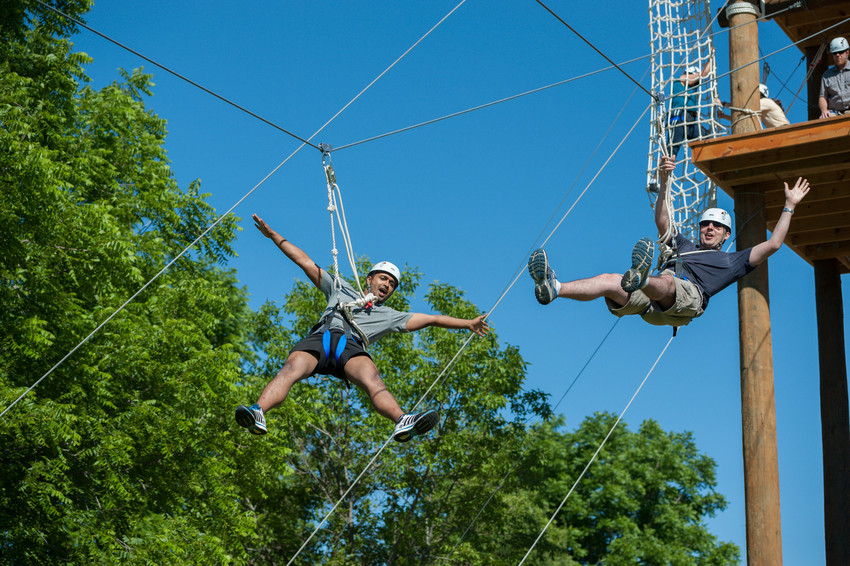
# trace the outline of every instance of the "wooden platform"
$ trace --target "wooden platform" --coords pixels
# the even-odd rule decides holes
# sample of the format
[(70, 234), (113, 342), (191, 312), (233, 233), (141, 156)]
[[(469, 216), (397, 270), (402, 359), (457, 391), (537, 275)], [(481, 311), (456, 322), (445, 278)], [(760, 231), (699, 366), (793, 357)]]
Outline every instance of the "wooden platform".
[(850, 273), (850, 115), (823, 120), (817, 120), (768, 129), (752, 133), (725, 136), (691, 143), (693, 163), (734, 199), (736, 194), (743, 192), (757, 192), (765, 194), (767, 229), (772, 231), (784, 205), (784, 181), (792, 185), (798, 177), (807, 178), (813, 189), (797, 207), (785, 243), (810, 264), (819, 259), (835, 258), (842, 264), (842, 273)]

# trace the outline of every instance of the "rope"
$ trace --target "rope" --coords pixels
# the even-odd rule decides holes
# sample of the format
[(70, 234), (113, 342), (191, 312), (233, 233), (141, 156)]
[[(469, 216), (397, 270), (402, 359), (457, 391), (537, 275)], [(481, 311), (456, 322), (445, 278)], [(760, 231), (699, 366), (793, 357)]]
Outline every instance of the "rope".
[[(339, 146), (330, 150), (334, 152), (349, 148), (415, 129), (496, 105), (559, 86), (606, 71), (646, 59), (660, 53), (673, 51), (672, 47), (655, 51), (651, 53), (625, 61), (617, 63), (580, 75), (527, 91), (439, 117), (360, 140)], [(727, 33), (733, 29), (753, 24), (765, 19), (767, 16), (761, 16), (755, 20), (736, 25), (705, 36), (705, 32), (717, 18), (717, 14), (701, 35), (710, 38)]]
[[(334, 270), (334, 286), (337, 293), (342, 290), (341, 275), (338, 262), (338, 250), (336, 246), (336, 239), (334, 223), (334, 215), (336, 214), (348, 258), (360, 296), (365, 297), (361, 286), (350, 236), (345, 216), (341, 193), (336, 180), (329, 153), (324, 152), (322, 161), (327, 180), (328, 210), (330, 214), (330, 218), (332, 241), (332, 251)], [(338, 194), (339, 205), (337, 205), (337, 196)]]
[[(355, 142), (342, 145), (330, 151), (338, 151), (369, 142), (373, 141), (435, 123), (499, 104), (533, 94), (597, 74), (615, 68), (612, 66), (608, 66), (590, 72), (517, 94), (446, 115), (433, 119), (378, 135)], [(639, 61), (647, 58), (651, 55), (646, 55), (620, 63), (622, 65)]]
[[(794, 97), (789, 105), (788, 110), (789, 112), (794, 102), (798, 99), (801, 89), (806, 85), (808, 81), (822, 57), (827, 46), (826, 42), (822, 42), (812, 62), (808, 67), (807, 73), (794, 95)], [(805, 56), (800, 61), (801, 63)]]
[(659, 362), (673, 340), (674, 336), (671, 336), (654, 363), (621, 413), (585, 467), (551, 517), (543, 529), (533, 543), (523, 558), (519, 563), (520, 566), (524, 563), (534, 548), (560, 511), (587, 471), (596, 459), (598, 455), (622, 419), (624, 415), (632, 403)]
[(108, 36), (98, 31), (79, 20), (40, 0), (36, 0), (37, 3), (85, 29), (163, 70), (176, 77), (249, 115), (304, 143), (316, 149), (320, 149), (317, 146), (255, 113), (207, 88), (200, 84), (169, 68)]
[(25, 396), (64, 362), (113, 318), (158, 278), (172, 265), (183, 256), (199, 241), (226, 218), (238, 206), (252, 194), (287, 162), (338, 117), (347, 108), (373, 85), (407, 54), (426, 37), (450, 15), (460, 7), (466, 0), (462, 0), (457, 6), (427, 32), (385, 70), (362, 90), (349, 102), (279, 164), (258, 183), (206, 229), (174, 258), (99, 325), (14, 401), (0, 413), (0, 419)]
[[(561, 220), (552, 231), (546, 241), (550, 238), (563, 222), (611, 160), (640, 122), (649, 108), (648, 106), (643, 112), (585, 188)], [(390, 440), (386, 441), (363, 471), (359, 475), (333, 507), (326, 515), (288, 563), (287, 566), (294, 560), (342, 501), (359, 481), (377, 457), (384, 449)], [(468, 337), (425, 392), (414, 405), (412, 411), (417, 408), (446, 374), (476, 335), (471, 332)], [(514, 279), (505, 289), (486, 315), (485, 320), (489, 318), (522, 274), (518, 273)]]

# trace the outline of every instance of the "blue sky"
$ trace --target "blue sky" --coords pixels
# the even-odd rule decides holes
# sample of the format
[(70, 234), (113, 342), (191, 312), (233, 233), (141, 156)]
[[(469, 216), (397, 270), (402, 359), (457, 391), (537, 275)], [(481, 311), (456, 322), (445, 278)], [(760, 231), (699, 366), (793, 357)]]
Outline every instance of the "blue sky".
[[(444, 281), (460, 288), (484, 311), (490, 309), (520, 269), (550, 218), (567, 212), (558, 205), (575, 183), (565, 203), (571, 204), (650, 102), (625, 76), (613, 70), (489, 108), (333, 153), (333, 159), (356, 254), (419, 267), (425, 284)], [(87, 24), (300, 136), (308, 138), (457, 4), (451, 2), (223, 2), (187, 3), (153, 0), (143, 3), (97, 2), (87, 17)], [(313, 140), (337, 147), (597, 70), (608, 64), (535, 2), (468, 1)], [(746, 549), (736, 295), (734, 286), (713, 298), (707, 314), (681, 331), (624, 418), (632, 429), (649, 417), (670, 431), (693, 431), (698, 447), (717, 461), (718, 490), (729, 499), (729, 509), (709, 522), (713, 533)], [(786, 564), (823, 565), (822, 478), (814, 277), (810, 266), (785, 248), (769, 260), (784, 556)], [(299, 142), (84, 30), (75, 38), (76, 48), (95, 58), (87, 70), (95, 87), (118, 79), (117, 69), (144, 66), (157, 84), (148, 106), (168, 121), (167, 150), (181, 188), (198, 178), (217, 210), (226, 211), (299, 146)], [(233, 262), (255, 308), (267, 300), (279, 300), (303, 274), (254, 229), (249, 216), (255, 212), (322, 264), (331, 263), (331, 241), (325, 181), (319, 152), (307, 146), (235, 210), (243, 225)], [(650, 122), (645, 118), (546, 246), (561, 280), (626, 270), (633, 242), (656, 232), (644, 186)], [(601, 302), (581, 303), (560, 300), (544, 308), (536, 303), (525, 272), (489, 319), (502, 342), (518, 346), (529, 367), (527, 385), (559, 398), (615, 321)], [(572, 428), (593, 411), (621, 411), (669, 339), (670, 329), (651, 327), (636, 318), (621, 321), (560, 407)], [(643, 2), (618, 2), (616, 10), (559, 1), (548, 5), (615, 61), (626, 61), (649, 53), (648, 8)], [(779, 80), (796, 90), (803, 78), (802, 52), (795, 47), (770, 58), (769, 89), (788, 106), (792, 97)], [(775, 23), (759, 23), (761, 51), (768, 54), (789, 43)], [(715, 36), (719, 72), (728, 71), (727, 34)], [(805, 104), (797, 100), (788, 115), (792, 122), (805, 120)], [(624, 67), (638, 79), (649, 63), (647, 59)], [(596, 155), (593, 151), (622, 109), (622, 113)], [(721, 97), (729, 99), (728, 80), (720, 79)], [(732, 202), (722, 193), (719, 204), (731, 210)]]

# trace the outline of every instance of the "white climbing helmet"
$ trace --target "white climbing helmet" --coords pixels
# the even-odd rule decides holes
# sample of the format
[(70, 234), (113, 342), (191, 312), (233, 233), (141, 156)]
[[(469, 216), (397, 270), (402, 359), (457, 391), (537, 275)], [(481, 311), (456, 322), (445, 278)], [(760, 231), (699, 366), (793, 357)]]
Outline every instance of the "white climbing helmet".
[(701, 70), (699, 67), (695, 66), (688, 66), (685, 71), (688, 74), (701, 74)]
[(759, 84), (759, 91), (762, 97), (769, 98), (769, 92), (768, 87), (764, 84)]
[(830, 42), (830, 53), (835, 53), (844, 51), (850, 49), (850, 45), (848, 45), (848, 41), (843, 37), (837, 37)]
[(397, 266), (390, 262), (386, 261), (382, 261), (373, 265), (366, 277), (370, 276), (376, 272), (382, 272), (387, 273), (391, 275), (395, 278), (396, 282), (396, 286), (400, 285), (400, 271)]
[(731, 218), (728, 212), (719, 208), (710, 208), (705, 210), (701, 216), (699, 222), (701, 224), (705, 221), (714, 221), (724, 226), (731, 233), (732, 229), (731, 224)]

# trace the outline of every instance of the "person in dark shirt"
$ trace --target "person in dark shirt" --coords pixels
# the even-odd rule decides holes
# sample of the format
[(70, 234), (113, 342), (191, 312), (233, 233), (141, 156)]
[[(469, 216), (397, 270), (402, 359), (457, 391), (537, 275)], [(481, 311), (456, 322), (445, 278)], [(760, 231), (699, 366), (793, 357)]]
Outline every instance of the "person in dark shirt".
[[(543, 306), (560, 297), (583, 301), (604, 298), (611, 313), (618, 316), (639, 314), (645, 321), (656, 325), (683, 326), (703, 313), (711, 297), (753, 270), (781, 247), (788, 230), (795, 207), (810, 190), (808, 181), (799, 177), (792, 189), (785, 183), (785, 205), (770, 238), (753, 247), (731, 253), (721, 252), (721, 246), (731, 235), (731, 217), (725, 210), (714, 208), (705, 211), (699, 221), (699, 245), (694, 244), (680, 235), (674, 235), (677, 253), (661, 266), (661, 274), (649, 276), (654, 256), (654, 241), (648, 238), (641, 239), (632, 250), (632, 267), (622, 275), (610, 273), (568, 282), (559, 282), (543, 248), (533, 251), (528, 262), (529, 272), (535, 283), (535, 296)], [(655, 221), (660, 235), (667, 235), (670, 221), (666, 203), (666, 193), (669, 189), (668, 173), (676, 167), (674, 157), (663, 157), (659, 165), (658, 174), (660, 188), (655, 207)]]

